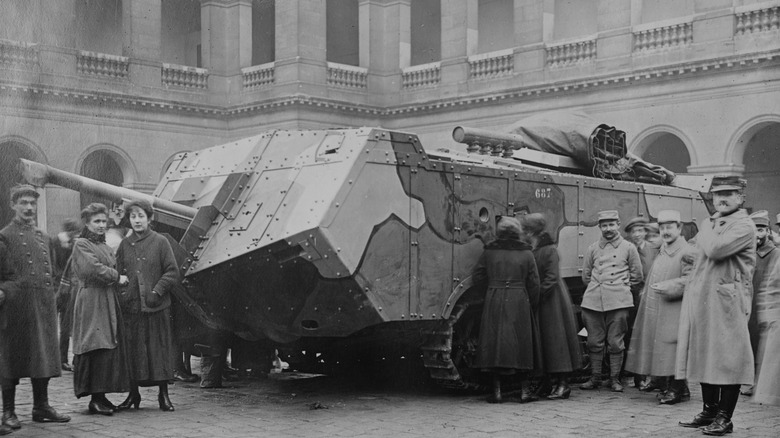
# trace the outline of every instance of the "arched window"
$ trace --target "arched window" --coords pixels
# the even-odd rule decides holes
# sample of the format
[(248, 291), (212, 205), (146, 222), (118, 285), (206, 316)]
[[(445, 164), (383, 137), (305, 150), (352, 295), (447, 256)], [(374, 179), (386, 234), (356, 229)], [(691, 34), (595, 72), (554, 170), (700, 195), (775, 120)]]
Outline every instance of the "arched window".
[(747, 180), (746, 199), (745, 206), (752, 210), (768, 210), (773, 220), (776, 214), (780, 213), (780, 199), (777, 195), (777, 187), (780, 187), (780, 137), (780, 123), (769, 123), (756, 132), (749, 140), (743, 156), (743, 163), (745, 167), (744, 176)]
[(691, 164), (691, 159), (687, 149), (682, 140), (675, 135), (670, 133), (662, 133), (654, 137), (649, 145), (644, 150), (641, 157), (648, 162), (662, 166), (673, 172), (680, 173), (685, 173)]
[(5, 226), (14, 216), (14, 212), (10, 207), (10, 202), (9, 191), (12, 186), (24, 182), (18, 166), (20, 158), (36, 160), (36, 153), (23, 143), (13, 140), (0, 143), (0, 154), (3, 158), (0, 161), (0, 227)]
[[(79, 173), (83, 176), (117, 186), (122, 186), (124, 183), (124, 175), (119, 161), (123, 159), (119, 155), (112, 151), (102, 149), (98, 149), (88, 154), (83, 160)], [(96, 202), (103, 203), (110, 207), (111, 200), (106, 199), (93, 195), (81, 194), (80, 199), (81, 208), (83, 208), (91, 203)]]

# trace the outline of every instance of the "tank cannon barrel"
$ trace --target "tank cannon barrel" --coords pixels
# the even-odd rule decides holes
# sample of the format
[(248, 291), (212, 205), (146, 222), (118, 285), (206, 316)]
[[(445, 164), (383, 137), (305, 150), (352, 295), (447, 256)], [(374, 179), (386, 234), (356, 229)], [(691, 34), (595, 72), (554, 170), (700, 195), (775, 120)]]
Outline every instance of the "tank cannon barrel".
[(478, 152), (485, 155), (491, 154), (496, 156), (501, 155), (508, 157), (512, 155), (512, 151), (528, 146), (521, 135), (497, 132), (493, 131), (461, 126), (457, 126), (452, 133), (454, 141), (468, 145), (467, 151), (472, 152)]
[(198, 209), (125, 188), (116, 186), (48, 166), (21, 158), (20, 170), (26, 181), (32, 185), (42, 187), (47, 183), (56, 185), (83, 193), (107, 198), (115, 201), (128, 200), (146, 200), (152, 205), (157, 213), (158, 220), (176, 226), (186, 226), (195, 216)]

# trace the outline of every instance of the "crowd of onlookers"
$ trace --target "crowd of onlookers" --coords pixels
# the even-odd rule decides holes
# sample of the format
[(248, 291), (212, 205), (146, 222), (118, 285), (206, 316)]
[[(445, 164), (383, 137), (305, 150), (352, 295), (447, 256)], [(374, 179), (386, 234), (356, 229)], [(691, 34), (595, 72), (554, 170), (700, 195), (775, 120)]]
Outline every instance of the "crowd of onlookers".
[[(701, 384), (703, 410), (690, 421), (680, 422), (680, 426), (701, 428), (703, 434), (721, 436), (734, 430), (731, 419), (741, 392), (759, 402), (780, 405), (780, 251), (774, 246), (768, 212), (760, 211), (749, 215), (743, 208), (745, 180), (732, 176), (713, 178), (710, 194), (715, 213), (698, 226), (698, 233), (686, 240), (686, 225), (679, 210), (658, 211), (655, 224), (641, 216), (629, 220), (622, 231), (618, 210), (601, 211), (597, 217), (601, 238), (589, 246), (582, 258), (582, 279), (586, 288), (580, 305), (591, 376), (579, 389), (592, 390), (605, 386), (616, 392), (624, 391), (624, 376), (632, 375), (634, 386), (641, 391), (659, 391), (658, 403), (671, 405), (690, 400), (689, 380)], [(569, 375), (582, 368), (575, 320), (565, 283), (560, 276), (557, 251), (543, 215), (534, 213), (518, 217), (503, 216), (496, 221), (496, 239), (486, 246), (473, 272), (473, 282), (486, 290), (475, 365), (492, 374), (493, 388), (487, 402), (500, 403), (506, 399), (501, 386), (511, 378), (521, 383), (519, 402), (531, 402), (543, 395), (550, 399), (570, 397)], [(531, 380), (541, 376), (542, 382), (535, 391)]]
[[(583, 253), (582, 278), (586, 288), (582, 298), (580, 320), (586, 331), (590, 378), (579, 389), (594, 390), (605, 386), (616, 392), (624, 391), (624, 376), (631, 375), (637, 390), (657, 391), (660, 404), (676, 404), (690, 399), (689, 381), (701, 383), (703, 411), (680, 426), (701, 428), (706, 435), (722, 435), (733, 430), (732, 416), (741, 392), (760, 402), (780, 404), (780, 251), (775, 247), (767, 211), (749, 214), (743, 209), (745, 181), (735, 177), (715, 177), (710, 190), (715, 213), (698, 226), (698, 233), (687, 241), (681, 212), (672, 210), (658, 211), (655, 224), (641, 216), (629, 220), (622, 230), (618, 210), (601, 211), (597, 217), (601, 238)], [(90, 396), (89, 413), (106, 415), (140, 406), (139, 386), (157, 386), (159, 409), (174, 411), (168, 392), (169, 380), (197, 381), (182, 364), (186, 349), (176, 335), (174, 290), (181, 285), (173, 239), (152, 229), (154, 210), (147, 201), (133, 201), (110, 209), (96, 202), (82, 209), (80, 221), (68, 220), (54, 240), (36, 227), (38, 193), (33, 186), (21, 185), (10, 190), (15, 219), (0, 231), (0, 381), (3, 410), (0, 436), (22, 427), (15, 413), (15, 392), (20, 378), (32, 378), (34, 421), (68, 422), (71, 418), (56, 411), (48, 402), (48, 380), (72, 370), (75, 397)], [(555, 239), (543, 214), (533, 213), (519, 217), (501, 216), (496, 223), (496, 239), (486, 245), (471, 275), (474, 286), (485, 292), (475, 366), (492, 375), (491, 404), (506, 401), (505, 383), (510, 379), (520, 382), (519, 402), (570, 398), (572, 373), (583, 371), (583, 356), (578, 336), (579, 322), (565, 281), (561, 277)], [(202, 346), (204, 376), (201, 386), (215, 385), (224, 370), (225, 336), (212, 333), (213, 342)], [(130, 393), (125, 400), (116, 406), (105, 395), (109, 393)], [(73, 364), (68, 363), (68, 347), (72, 337)]]

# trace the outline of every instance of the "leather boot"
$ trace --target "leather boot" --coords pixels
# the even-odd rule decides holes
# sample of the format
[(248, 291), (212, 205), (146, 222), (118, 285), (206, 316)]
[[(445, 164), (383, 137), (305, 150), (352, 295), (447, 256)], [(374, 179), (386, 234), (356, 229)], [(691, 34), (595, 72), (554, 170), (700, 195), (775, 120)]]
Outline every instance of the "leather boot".
[(557, 385), (552, 393), (548, 397), (548, 399), (568, 399), (571, 393), (571, 389), (567, 377), (561, 377), (559, 380)]
[(221, 356), (201, 356), (201, 377), (200, 388), (218, 388), (222, 387), (222, 363)]
[(673, 380), (669, 387), (670, 389), (664, 393), (662, 397), (658, 400), (660, 404), (672, 405), (681, 402), (686, 401), (690, 399), (690, 392), (686, 391), (687, 387), (685, 380)]
[(706, 435), (720, 436), (733, 432), (733, 424), (731, 421), (732, 416), (740, 395), (740, 385), (721, 385), (720, 389), (719, 410), (713, 422), (701, 430)]
[(623, 352), (619, 353), (610, 353), (610, 371), (611, 383), (610, 387), (613, 392), (623, 392), (624, 389), (620, 381), (620, 377), (623, 359)]
[(706, 384), (701, 384), (702, 389), (703, 407), (703, 411), (697, 414), (692, 421), (678, 423), (681, 427), (696, 428), (706, 426), (712, 423), (715, 419), (719, 410), (718, 404), (720, 395), (720, 389), (718, 386)]
[(589, 356), (592, 374), (592, 377), (586, 382), (580, 385), (580, 389), (585, 390), (589, 390), (598, 389), (601, 383), (602, 379), (602, 369), (603, 353), (599, 352), (598, 353), (590, 352)]
[(501, 389), (501, 384), (500, 375), (494, 373), (493, 376), (492, 394), (487, 397), (486, 401), (489, 403), (502, 403), (503, 399)]
[(137, 385), (134, 381), (131, 385), (131, 389), (126, 399), (116, 407), (117, 411), (127, 410), (133, 407), (138, 411), (141, 400), (141, 396)]
[(70, 422), (70, 416), (60, 414), (53, 408), (49, 405), (48, 398), (48, 388), (49, 378), (32, 378), (33, 400), (32, 419), (36, 422)]
[(158, 399), (160, 410), (165, 411), (170, 411), (170, 412), (174, 411), (174, 407), (169, 397), (168, 391), (168, 387), (167, 382), (159, 385), (159, 390)]
[(21, 424), (15, 413), (15, 386), (2, 389), (2, 401), (3, 405), (2, 424), (11, 428), (12, 429), (21, 429)]
[(531, 388), (531, 384), (529, 380), (523, 380), (521, 383), (521, 392), (520, 403), (526, 403), (536, 401), (540, 398), (533, 392)]

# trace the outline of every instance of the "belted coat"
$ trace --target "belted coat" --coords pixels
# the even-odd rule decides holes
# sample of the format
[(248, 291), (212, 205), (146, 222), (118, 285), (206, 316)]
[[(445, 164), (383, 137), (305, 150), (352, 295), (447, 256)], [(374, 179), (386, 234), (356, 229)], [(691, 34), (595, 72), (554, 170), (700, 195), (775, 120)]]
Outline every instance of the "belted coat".
[(539, 278), (531, 247), (524, 243), (507, 239), (499, 239), (487, 245), (472, 273), (474, 285), (487, 286), (480, 328), (479, 343), (475, 366), (486, 370), (515, 370), (528, 371), (541, 368), (541, 353), (538, 327), (534, 313), (539, 301)]
[(717, 213), (707, 220), (702, 222), (699, 233), (696, 237), (697, 258), (690, 282), (683, 297), (681, 313), (676, 364), (675, 378), (718, 385), (754, 384), (754, 360), (748, 329), (752, 297), (752, 278), (755, 265), (756, 249), (755, 225), (743, 209), (726, 216)]
[(663, 244), (648, 274), (642, 294), (626, 360), (626, 370), (640, 375), (671, 376), (675, 374), (676, 356), (680, 315), (685, 286), (693, 269), (695, 257), (693, 249), (682, 236), (670, 245)]
[(770, 240), (758, 250), (757, 270), (754, 279), (754, 308), (758, 341), (756, 358), (756, 383), (754, 389), (753, 401), (780, 406), (780, 250)]
[(51, 239), (39, 229), (14, 219), (11, 223), (0, 231), (0, 288), (6, 295), (5, 301), (0, 308), (0, 378), (15, 379), (24, 377), (41, 378), (60, 376), (60, 359), (57, 332), (57, 318), (52, 257), (54, 247)]

